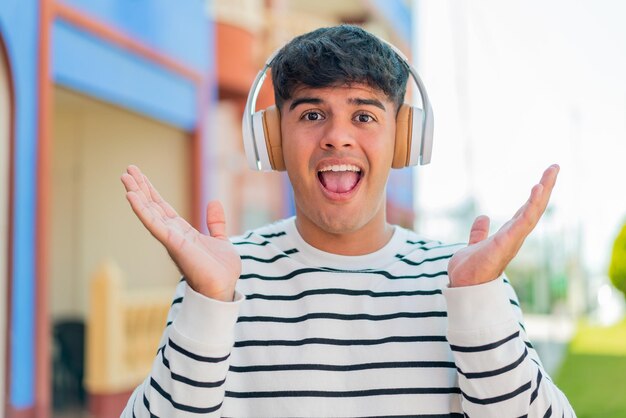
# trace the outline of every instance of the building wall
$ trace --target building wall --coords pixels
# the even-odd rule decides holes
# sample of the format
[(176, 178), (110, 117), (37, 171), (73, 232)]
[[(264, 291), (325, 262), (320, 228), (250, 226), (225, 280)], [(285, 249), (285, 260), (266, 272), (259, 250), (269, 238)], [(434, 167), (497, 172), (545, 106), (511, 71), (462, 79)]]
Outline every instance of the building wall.
[[(230, 235), (239, 234), (249, 229), (262, 225), (291, 214), (285, 202), (288, 198), (282, 174), (253, 172), (248, 167), (243, 148), (241, 124), (243, 111), (249, 90), (255, 77), (266, 59), (265, 53), (267, 36), (266, 29), (268, 15), (264, 1), (255, 0), (215, 1), (217, 78), (218, 102), (207, 116), (211, 130), (211, 144), (209, 165), (212, 175), (211, 190), (212, 198), (220, 200), (224, 207), (227, 220), (227, 231)], [(266, 82), (257, 102), (258, 110), (273, 103), (273, 94), (271, 90), (271, 82)]]
[(282, 178), (285, 174), (274, 172), (254, 172), (248, 168), (243, 149), (241, 126), (241, 110), (237, 103), (230, 100), (220, 100), (213, 111), (213, 120), (218, 120), (214, 131), (216, 140), (212, 147), (210, 168), (215, 179), (212, 188), (213, 198), (221, 201), (225, 211), (228, 235), (236, 235), (248, 230), (274, 221), (286, 215), (284, 208), (285, 193)]
[(105, 24), (118, 29), (137, 41), (163, 53), (184, 65), (202, 72), (209, 70), (211, 62), (211, 56), (207, 53), (199, 53), (209, 51), (210, 35), (207, 31), (211, 1), (198, 0), (186, 1), (142, 0), (63, 0), (63, 3), (94, 17)]
[(87, 302), (90, 279), (99, 264), (108, 259), (118, 263), (129, 288), (173, 286), (178, 282), (180, 275), (162, 247), (144, 228), (134, 214), (126, 200), (120, 176), (129, 164), (136, 164), (146, 173), (161, 193), (184, 218), (190, 219), (190, 175), (191, 139), (189, 134), (175, 128), (126, 110), (57, 87), (54, 100), (52, 175), (51, 254), (50, 279), (51, 313), (53, 319), (70, 316), (84, 318), (88, 310)]
[[(194, 183), (190, 179), (195, 164), (189, 164), (191, 136), (198, 154), (202, 152), (200, 109), (207, 107), (204, 92), (206, 74), (211, 73), (211, 25), (205, 9), (210, 2), (199, 1), (183, 2), (105, 0), (99, 1), (73, 0), (1, 0), (0, 5), (0, 36), (6, 44), (7, 54), (14, 77), (13, 92), (15, 97), (13, 154), (9, 157), (13, 165), (11, 209), (13, 238), (8, 261), (11, 267), (8, 328), (9, 359), (6, 384), (7, 400), (0, 405), (2, 410), (6, 407), (9, 416), (49, 416), (49, 357), (48, 330), (49, 312), (45, 291), (58, 292), (57, 285), (52, 288), (48, 274), (52, 263), (42, 263), (49, 251), (66, 251), (62, 245), (53, 250), (44, 243), (63, 236), (63, 231), (51, 235), (52, 198), (48, 199), (53, 188), (50, 164), (54, 154), (65, 150), (49, 147), (51, 133), (38, 128), (52, 126), (46, 115), (52, 114), (55, 105), (46, 100), (54, 83), (117, 105), (129, 113), (136, 112), (156, 119), (144, 125), (144, 129), (128, 130), (131, 135), (142, 136), (126, 146), (124, 152), (132, 156), (138, 154), (135, 145), (143, 147), (142, 155), (164, 137), (179, 145), (164, 149), (172, 155), (174, 174), (164, 171), (163, 185), (175, 184), (172, 200), (179, 200), (178, 192), (185, 195), (182, 212), (191, 212), (191, 194), (196, 194), (204, 175), (201, 171)], [(83, 156), (91, 161), (84, 175), (92, 182), (105, 181), (113, 170), (116, 184), (119, 180), (121, 162), (109, 157), (114, 139), (96, 133), (82, 139), (96, 141), (97, 145), (88, 147), (94, 154)], [(113, 239), (121, 249), (130, 241), (109, 237), (111, 220), (81, 214), (90, 227), (96, 225), (102, 229), (90, 231), (82, 225), (80, 231), (105, 237), (95, 245), (80, 249), (85, 255), (85, 260), (74, 261), (75, 278), (88, 270), (100, 253), (107, 252)], [(92, 203), (116, 216), (120, 212), (88, 191), (80, 191), (80, 204), (87, 208)], [(112, 193), (113, 185), (97, 184), (102, 189)], [(119, 185), (120, 201), (124, 203), (123, 186)], [(152, 159), (144, 162), (144, 168), (151, 168)], [(87, 127), (97, 122), (82, 120)], [(7, 211), (0, 204), (0, 217)], [(0, 238), (6, 241), (6, 233), (2, 232)], [(39, 16), (43, 9), (51, 13)], [(117, 135), (130, 142), (129, 136)], [(164, 252), (160, 258), (167, 262)], [(114, 117), (108, 123), (117, 123)], [(131, 271), (133, 277), (141, 276)]]
[[(55, 20), (52, 29), (52, 77), (57, 84), (132, 110), (187, 130), (195, 129), (197, 121), (198, 92), (196, 83), (169, 68), (165, 68), (154, 62), (100, 36), (74, 21), (70, 21), (60, 17)], [(205, 69), (197, 69), (199, 75)], [(199, 47), (207, 44), (201, 43)]]
[[(137, 155), (137, 161), (162, 188), (172, 188), (171, 200), (180, 199), (194, 212), (215, 194), (209, 181), (212, 159), (208, 142), (223, 140), (214, 135), (210, 138), (200, 133), (209, 102), (217, 97), (211, 89), (214, 56), (212, 24), (206, 11), (214, 1), (175, 2), (140, 0), (1, 0), (0, 5), (0, 34), (4, 40), (13, 75), (14, 110), (13, 193), (11, 201), (13, 239), (8, 262), (12, 270), (10, 301), (8, 406), (9, 416), (29, 414), (39, 405), (37, 416), (45, 416), (49, 401), (46, 389), (47, 329), (48, 307), (37, 303), (37, 288), (51, 291), (53, 312), (67, 314), (84, 312), (84, 301), (62, 307), (64, 295), (59, 294), (72, 288), (80, 293), (80, 282), (103, 254), (113, 251), (123, 265), (132, 251), (124, 246), (136, 241), (112, 237), (111, 216), (115, 216), (115, 223), (127, 224), (120, 217), (132, 215), (121, 197), (119, 207), (111, 204), (117, 192), (113, 183), (99, 184), (119, 177), (120, 169), (129, 161), (119, 161), (114, 151), (123, 147), (124, 155)], [(290, 212), (284, 176), (248, 173), (249, 180), (240, 185), (245, 203), (232, 198), (230, 205), (245, 212), (238, 218), (240, 230)], [(97, 114), (71, 120), (55, 99), (49, 104), (39, 98), (46, 96), (53, 83), (118, 107), (98, 110)], [(261, 45), (252, 70), (257, 71), (266, 55), (291, 34), (284, 28), (271, 28), (273, 19), (264, 20), (267, 10), (258, 16)], [(161, 144), (173, 157), (172, 173), (155, 167), (153, 159), (141, 160), (160, 139), (149, 140), (151, 135), (178, 144), (172, 148)], [(97, 196), (74, 179), (70, 167), (75, 167), (81, 154), (85, 179), (107, 192)], [(191, 135), (195, 137), (193, 156), (202, 168), (192, 177), (191, 169), (177, 165), (191, 154), (188, 143)], [(136, 120), (131, 124), (138, 129), (116, 130), (120, 108), (126, 116), (145, 120), (146, 116), (155, 119), (144, 124)], [(192, 209), (190, 201), (177, 195), (191, 183), (199, 196)], [(40, 126), (48, 126), (47, 112), (58, 125), (54, 134), (37, 132)], [(51, 254), (49, 266), (38, 265), (40, 258), (46, 251), (41, 236), (46, 237)], [(130, 279), (149, 284), (147, 276), (128, 267)], [(50, 6), (52, 22), (40, 18), (40, 5)], [(70, 259), (70, 247), (84, 254), (78, 262), (74, 252), (68, 268), (58, 261)], [(85, 234), (105, 237), (83, 248)], [(62, 281), (56, 286), (54, 276), (65, 280), (67, 270), (77, 286)], [(227, 149), (235, 148), (241, 140), (240, 136), (228, 139)], [(288, 2), (257, 2), (265, 7), (273, 3), (289, 8)], [(168, 260), (164, 253), (158, 256), (156, 248), (149, 258)], [(75, 133), (86, 126), (91, 128), (85, 137)], [(68, 225), (68, 212), (80, 218)], [(54, 200), (55, 189), (67, 199)], [(65, 176), (72, 188), (60, 180), (54, 176)], [(127, 140), (123, 146), (110, 133)], [(105, 216), (95, 216), (94, 204)], [(51, 219), (61, 212), (58, 225)], [(237, 132), (237, 114), (231, 132)], [(107, 112), (106, 123), (97, 119)], [(39, 68), (49, 72), (38, 76)], [(129, 222), (127, 233), (134, 234)], [(109, 129), (91, 129), (104, 125)], [(136, 232), (143, 230), (135, 222)], [(110, 249), (113, 240), (118, 248)], [(90, 105), (103, 105), (92, 100)]]

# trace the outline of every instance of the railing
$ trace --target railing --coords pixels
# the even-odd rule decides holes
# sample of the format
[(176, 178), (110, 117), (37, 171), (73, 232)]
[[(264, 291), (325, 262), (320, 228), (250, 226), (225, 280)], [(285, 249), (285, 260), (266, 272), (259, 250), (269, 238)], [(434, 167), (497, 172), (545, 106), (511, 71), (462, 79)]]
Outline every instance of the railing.
[(167, 314), (174, 289), (125, 290), (121, 272), (113, 262), (104, 262), (92, 278), (90, 294), (90, 311), (88, 319), (86, 346), (86, 368), (85, 387), (90, 395), (112, 395), (127, 392), (133, 389), (148, 375), (158, 347), (160, 337), (165, 327)]

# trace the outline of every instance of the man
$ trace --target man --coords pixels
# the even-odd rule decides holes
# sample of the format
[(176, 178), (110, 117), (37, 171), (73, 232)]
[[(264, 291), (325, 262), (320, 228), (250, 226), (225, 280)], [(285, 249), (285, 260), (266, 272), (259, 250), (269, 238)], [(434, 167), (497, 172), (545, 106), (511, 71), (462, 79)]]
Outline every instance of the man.
[(489, 218), (479, 216), (472, 225), (468, 245), (444, 245), (385, 222), (385, 188), (394, 153), (396, 114), (403, 100), (408, 76), (406, 65), (389, 47), (368, 33), (351, 25), (320, 29), (296, 38), (281, 50), (271, 66), (278, 110), (284, 161), (294, 192), (296, 216), (262, 228), (230, 241), (225, 234), (225, 217), (219, 202), (209, 203), (206, 213), (209, 235), (202, 235), (176, 214), (135, 166), (122, 176), (131, 207), (148, 230), (163, 244), (185, 277), (179, 285), (151, 375), (132, 395), (123, 416), (196, 416), (206, 414), (233, 416), (380, 416), (466, 417), (575, 416), (565, 397), (548, 378), (521, 325), (521, 312), (512, 288), (502, 274), (546, 208), (559, 168), (550, 166), (516, 215), (494, 235), (488, 236)]

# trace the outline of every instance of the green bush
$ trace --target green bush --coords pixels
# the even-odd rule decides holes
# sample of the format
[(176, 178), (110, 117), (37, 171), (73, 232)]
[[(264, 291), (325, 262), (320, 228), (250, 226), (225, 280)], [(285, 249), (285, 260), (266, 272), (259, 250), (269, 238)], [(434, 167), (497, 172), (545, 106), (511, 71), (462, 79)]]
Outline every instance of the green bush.
[(626, 295), (626, 225), (625, 223), (614, 243), (609, 270), (609, 276), (614, 286)]

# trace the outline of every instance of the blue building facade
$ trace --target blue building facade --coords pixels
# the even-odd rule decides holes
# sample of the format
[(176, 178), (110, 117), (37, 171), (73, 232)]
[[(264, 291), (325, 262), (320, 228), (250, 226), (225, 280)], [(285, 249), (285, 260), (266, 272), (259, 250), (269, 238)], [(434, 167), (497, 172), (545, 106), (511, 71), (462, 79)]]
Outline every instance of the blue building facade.
[(4, 51), (11, 94), (10, 184), (0, 186), (10, 188), (9, 209), (0, 213), (9, 217), (8, 270), (0, 272), (8, 300), (6, 313), (0, 318), (7, 322), (6, 333), (0, 341), (5, 347), (4, 372), (6, 416), (48, 416), (50, 412), (49, 385), (49, 337), (47, 304), (46, 239), (49, 220), (49, 178), (51, 93), (52, 86), (59, 86), (154, 119), (189, 133), (194, 139), (194, 202), (198, 208), (203, 200), (202, 188), (203, 171), (201, 163), (206, 138), (202, 124), (202, 111), (209, 106), (213, 61), (212, 25), (206, 10), (207, 2), (197, 0), (181, 2), (142, 0), (130, 2), (122, 0), (3, 0), (0, 4), (0, 47)]

